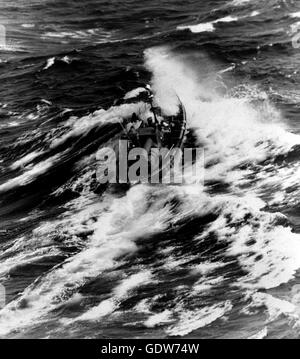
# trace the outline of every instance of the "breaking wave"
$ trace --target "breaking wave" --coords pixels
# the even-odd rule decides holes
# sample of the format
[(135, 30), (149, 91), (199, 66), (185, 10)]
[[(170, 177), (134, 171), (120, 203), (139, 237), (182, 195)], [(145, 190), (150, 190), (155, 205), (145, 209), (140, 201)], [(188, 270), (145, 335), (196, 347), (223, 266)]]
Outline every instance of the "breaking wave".
[[(96, 336), (108, 331), (114, 336), (113, 327), (118, 323), (124, 327), (147, 328), (147, 332), (155, 336), (157, 327), (167, 336), (186, 336), (197, 333), (206, 336), (201, 330), (217, 322), (221, 329), (239, 311), (240, 315), (253, 316), (262, 308), (266, 308), (267, 316), (260, 319), (261, 330), (250, 328), (244, 337), (262, 338), (268, 335), (268, 324), (283, 315), (299, 325), (299, 312), (292, 296), (278, 299), (272, 289), (293, 281), (300, 266), (300, 236), (294, 232), (287, 218), (280, 210), (279, 204), (293, 201), (299, 194), (299, 171), (293, 155), (299, 152), (300, 137), (290, 132), (280, 113), (273, 106), (266, 93), (253, 85), (228, 87), (213, 61), (207, 55), (183, 54), (166, 47), (157, 47), (145, 50), (145, 66), (151, 74), (156, 103), (167, 115), (176, 112), (178, 96), (186, 107), (189, 131), (187, 141), (205, 150), (205, 188), (192, 184), (180, 186), (155, 186), (137, 185), (125, 191), (116, 192), (108, 188), (100, 190), (94, 182), (98, 163), (96, 154), (99, 148), (113, 142), (118, 134), (113, 125), (135, 112), (144, 112), (146, 105), (142, 103), (112, 107), (107, 110), (101, 109), (85, 116), (72, 116), (45, 134), (42, 129), (18, 141), (38, 141), (41, 146), (14, 160), (10, 167), (10, 178), (0, 185), (0, 191), (6, 193), (36, 182), (39, 178), (47, 178), (50, 171), (68, 165), (73, 175), (50, 194), (53, 201), (67, 193), (72, 193), (71, 200), (60, 206), (61, 213), (52, 219), (43, 219), (43, 213), (32, 213), (21, 221), (33, 221), (40, 217), (41, 221), (32, 232), (19, 235), (7, 245), (1, 254), (1, 277), (9, 281), (8, 275), (27, 267), (46, 261), (48, 267), (33, 280), (0, 311), (0, 336), (17, 336), (20, 332), (29, 334), (43, 327), (43, 337), (77, 335), (83, 323), (89, 328), (97, 329)], [(43, 70), (50, 69), (59, 60), (51, 57)], [(195, 66), (194, 55), (198, 62)]]

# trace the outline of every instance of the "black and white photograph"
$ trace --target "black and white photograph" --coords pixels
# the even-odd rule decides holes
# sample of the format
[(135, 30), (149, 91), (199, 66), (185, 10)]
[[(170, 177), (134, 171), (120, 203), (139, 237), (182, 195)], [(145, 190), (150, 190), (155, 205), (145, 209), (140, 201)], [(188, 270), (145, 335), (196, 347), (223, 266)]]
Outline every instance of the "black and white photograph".
[(66, 339), (95, 341), (97, 358), (117, 356), (121, 358), (175, 355), (201, 357), (201, 342), (208, 339), (300, 339), (300, 121), (300, 0), (0, 0), (0, 339)]

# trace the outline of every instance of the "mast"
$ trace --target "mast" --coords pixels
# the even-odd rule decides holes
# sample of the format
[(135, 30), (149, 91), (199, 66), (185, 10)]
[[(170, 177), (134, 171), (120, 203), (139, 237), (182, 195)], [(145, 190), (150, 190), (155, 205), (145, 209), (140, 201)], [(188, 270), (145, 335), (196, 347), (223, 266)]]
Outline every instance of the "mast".
[(153, 104), (153, 100), (154, 96), (151, 89), (151, 86), (148, 84), (146, 87), (147, 90), (149, 95), (150, 104), (152, 113), (153, 113), (156, 125), (160, 124), (159, 123)]

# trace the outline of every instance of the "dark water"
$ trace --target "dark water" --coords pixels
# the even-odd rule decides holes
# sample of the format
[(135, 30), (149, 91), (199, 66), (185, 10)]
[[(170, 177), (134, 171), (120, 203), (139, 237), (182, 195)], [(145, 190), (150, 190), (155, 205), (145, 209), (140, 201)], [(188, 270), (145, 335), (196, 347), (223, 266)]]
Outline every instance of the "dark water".
[[(217, 0), (96, 1), (18, 0), (0, 2), (0, 23), (7, 27), (6, 47), (0, 50), (0, 180), (1, 208), (0, 278), (7, 291), (7, 306), (0, 311), (0, 336), (12, 338), (117, 338), (168, 337), (207, 338), (298, 338), (300, 321), (300, 250), (299, 169), (300, 143), (299, 108), (300, 50), (291, 46), (300, 16), (299, 1)], [(159, 186), (135, 185), (127, 191), (113, 191), (96, 183), (97, 151), (118, 139), (115, 122), (129, 115), (134, 108), (113, 107), (114, 101), (148, 81), (152, 83), (158, 105), (168, 112), (174, 112), (177, 93), (187, 109), (189, 130), (194, 134), (193, 144), (205, 149), (205, 185)]]

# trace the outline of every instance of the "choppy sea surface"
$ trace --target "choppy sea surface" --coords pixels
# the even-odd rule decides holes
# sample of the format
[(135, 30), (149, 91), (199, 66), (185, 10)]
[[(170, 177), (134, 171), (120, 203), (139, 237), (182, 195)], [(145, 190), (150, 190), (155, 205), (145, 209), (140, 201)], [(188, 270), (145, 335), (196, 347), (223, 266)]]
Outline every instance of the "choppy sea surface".
[[(63, 0), (0, 1), (0, 23), (6, 27), (6, 41), (0, 48), (0, 279), (6, 290), (6, 305), (0, 312), (0, 338), (300, 338), (300, 166), (299, 80), (300, 50), (291, 45), (300, 25), (300, 1), (266, 0), (121, 0)], [(178, 186), (141, 184), (119, 191), (97, 184), (97, 151), (118, 139), (115, 123), (134, 111), (134, 106), (114, 106), (115, 101), (146, 82), (151, 82), (157, 104), (170, 114), (176, 107), (176, 92), (186, 107), (189, 131), (186, 144), (205, 149), (205, 188), (194, 183)]]

